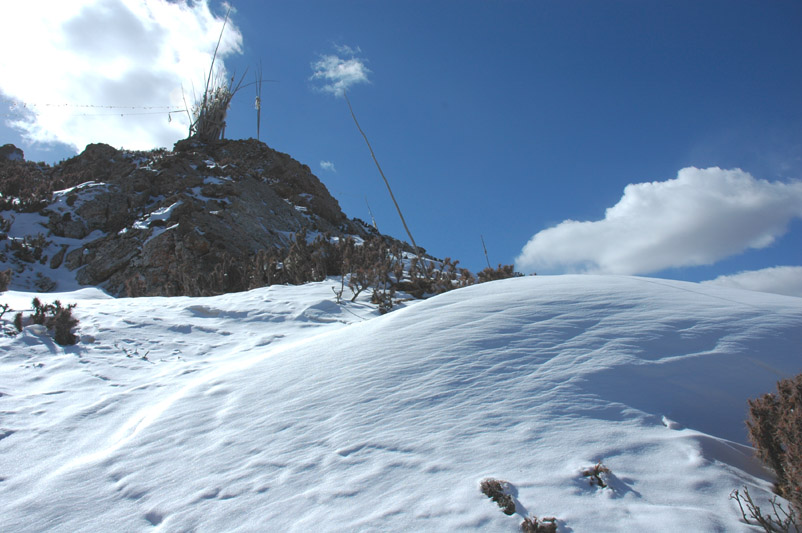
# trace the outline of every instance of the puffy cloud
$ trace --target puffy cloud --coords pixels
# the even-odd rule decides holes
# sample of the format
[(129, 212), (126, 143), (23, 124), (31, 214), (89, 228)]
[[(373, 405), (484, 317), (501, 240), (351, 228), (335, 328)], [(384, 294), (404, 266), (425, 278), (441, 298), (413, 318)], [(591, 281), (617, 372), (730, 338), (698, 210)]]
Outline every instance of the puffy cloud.
[(332, 172), (336, 172), (336, 168), (333, 162), (327, 161), (321, 161), (320, 164), (321, 169), (323, 170)]
[(584, 222), (569, 220), (535, 234), (525, 246), (516, 261), (517, 269), (526, 272), (582, 272), (632, 274), (645, 274), (673, 267), (708, 265), (751, 248), (756, 249), (768, 246), (785, 233), (790, 220), (802, 216), (802, 182), (794, 181), (786, 183), (758, 180), (742, 170), (725, 170), (718, 168), (699, 169), (690, 167), (680, 170), (676, 179), (659, 182), (629, 184), (618, 204), (606, 210), (604, 220)]
[(360, 51), (359, 48), (354, 49), (347, 46), (336, 46), (337, 50), (340, 54), (351, 57), (345, 60), (337, 55), (324, 55), (311, 65), (313, 70), (312, 80), (323, 80), (324, 84), (321, 89), (336, 95), (341, 95), (352, 86), (359, 83), (369, 83), (368, 76), (370, 72), (363, 60), (352, 56)]
[(734, 275), (720, 276), (713, 280), (703, 282), (701, 284), (745, 289), (791, 296), (802, 297), (802, 266), (779, 266), (755, 271), (746, 271)]
[[(20, 130), (27, 141), (40, 143), (63, 142), (81, 151), (88, 142), (104, 142), (119, 147), (143, 149), (170, 145), (187, 134), (189, 123), (185, 110), (182, 86), (189, 106), (193, 104), (193, 89), (200, 96), (224, 19), (211, 13), (207, 0), (173, 2), (164, 0), (33, 0), (28, 2), (10, 2), (2, 8), (7, 24), (0, 36), (0, 93), (13, 103), (11, 126)], [(229, 19), (218, 53), (219, 76), (224, 76), (223, 58), (241, 50), (242, 35)]]

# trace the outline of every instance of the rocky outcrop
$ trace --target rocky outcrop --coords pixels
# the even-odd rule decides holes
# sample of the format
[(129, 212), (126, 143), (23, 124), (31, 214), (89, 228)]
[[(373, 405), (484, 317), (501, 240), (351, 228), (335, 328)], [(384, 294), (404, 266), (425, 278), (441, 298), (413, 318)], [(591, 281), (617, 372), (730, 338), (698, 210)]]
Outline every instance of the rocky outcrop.
[(4, 160), (13, 161), (24, 161), (24, 152), (12, 144), (7, 144), (0, 147), (0, 159)]
[(344, 216), (338, 203), (307, 166), (255, 140), (224, 140), (207, 145), (188, 140), (177, 143), (174, 151), (128, 152), (102, 144), (89, 145), (83, 153), (44, 171), (51, 183), (67, 187), (52, 191), (40, 213), (50, 246), (41, 265), (70, 270), (82, 285), (101, 286), (113, 295), (201, 295), (215, 292), (204, 285), (209, 274), (225, 262), (246, 261), (261, 251), (288, 247), (296, 233), (366, 236), (365, 226)]

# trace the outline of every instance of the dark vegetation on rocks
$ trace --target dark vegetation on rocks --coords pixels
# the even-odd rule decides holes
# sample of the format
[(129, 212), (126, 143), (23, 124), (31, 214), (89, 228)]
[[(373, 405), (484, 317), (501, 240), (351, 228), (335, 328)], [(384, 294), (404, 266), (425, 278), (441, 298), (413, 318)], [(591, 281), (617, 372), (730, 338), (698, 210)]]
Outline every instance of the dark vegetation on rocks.
[[(468, 285), (516, 275), (511, 265), (485, 269), (477, 277), (449, 259), (441, 261), (426, 255), (418, 259), (409, 244), (382, 234), (360, 220), (347, 218), (336, 201), (308, 167), (256, 140), (222, 140), (202, 142), (193, 137), (176, 143), (174, 150), (124, 151), (102, 144), (89, 145), (83, 153), (53, 166), (29, 162), (20, 157), (0, 158), (0, 268), (12, 278), (28, 276), (20, 288), (45, 292), (57, 288), (50, 270), (68, 269), (81, 285), (98, 286), (115, 296), (204, 296), (246, 290), (272, 284), (298, 284), (338, 275), (354, 297), (366, 289), (381, 310), (389, 310), (397, 292), (420, 298)], [(24, 214), (40, 217), (36, 230), (25, 236), (11, 230), (17, 218)]]

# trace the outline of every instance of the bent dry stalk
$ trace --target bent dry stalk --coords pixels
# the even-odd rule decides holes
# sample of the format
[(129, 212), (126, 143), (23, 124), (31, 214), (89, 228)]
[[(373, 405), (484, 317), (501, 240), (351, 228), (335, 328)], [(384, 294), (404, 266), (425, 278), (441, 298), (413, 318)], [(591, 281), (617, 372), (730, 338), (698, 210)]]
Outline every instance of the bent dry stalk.
[(391, 188), (389, 182), (384, 174), (366, 135), (360, 126), (346, 93), (343, 90), (343, 95), (347, 103), (349, 110), (358, 130), (363, 137), (370, 151), (372, 158), (387, 188), (391, 198), (396, 208), (402, 223), (415, 251), (416, 256), (423, 262), (423, 258), (417, 245), (408, 227), (398, 203), (395, 198)]

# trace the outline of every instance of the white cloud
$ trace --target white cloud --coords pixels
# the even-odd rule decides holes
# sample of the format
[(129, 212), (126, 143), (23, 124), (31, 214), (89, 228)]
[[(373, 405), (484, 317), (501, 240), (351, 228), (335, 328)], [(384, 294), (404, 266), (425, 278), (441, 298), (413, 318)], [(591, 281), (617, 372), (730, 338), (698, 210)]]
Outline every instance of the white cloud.
[[(191, 107), (193, 86), (198, 94), (202, 91), (223, 20), (210, 11), (207, 0), (170, 2), (166, 0), (34, 0), (27, 2), (11, 2), (3, 6), (3, 18), (8, 22), (0, 36), (0, 94), (15, 103), (20, 117), (10, 123), (30, 142), (63, 142), (81, 151), (87, 143), (104, 142), (121, 148), (144, 149), (169, 145), (188, 134), (188, 118), (184, 112), (167, 115), (170, 109), (183, 109), (182, 84)], [(217, 65), (222, 67), (224, 57), (241, 51), (242, 35), (229, 19), (218, 54)]]
[(756, 249), (768, 246), (785, 233), (790, 220), (802, 216), (802, 182), (794, 181), (786, 183), (758, 180), (742, 170), (723, 170), (715, 167), (706, 169), (686, 168), (680, 171), (676, 179), (660, 182), (629, 184), (617, 205), (607, 209), (603, 220), (583, 222), (568, 220), (538, 233), (526, 244), (516, 261), (517, 269), (526, 272), (586, 272), (632, 274), (645, 274), (673, 267), (713, 264), (717, 261), (752, 248)]
[(320, 164), (321, 169), (323, 170), (332, 172), (336, 172), (336, 168), (333, 162), (327, 161), (321, 161)]
[(324, 55), (311, 65), (313, 70), (312, 80), (323, 80), (324, 84), (321, 88), (323, 91), (332, 93), (336, 95), (341, 95), (352, 86), (359, 83), (369, 83), (368, 76), (370, 72), (363, 60), (352, 56), (360, 51), (359, 48), (354, 49), (347, 46), (337, 46), (338, 53), (351, 57), (345, 60), (337, 55)]
[(754, 271), (748, 271), (726, 276), (720, 276), (713, 280), (703, 282), (701, 284), (745, 289), (791, 296), (802, 297), (802, 266), (780, 266)]

